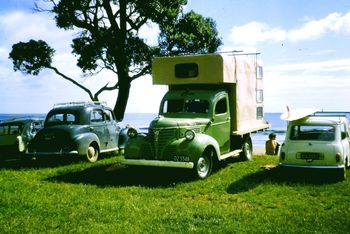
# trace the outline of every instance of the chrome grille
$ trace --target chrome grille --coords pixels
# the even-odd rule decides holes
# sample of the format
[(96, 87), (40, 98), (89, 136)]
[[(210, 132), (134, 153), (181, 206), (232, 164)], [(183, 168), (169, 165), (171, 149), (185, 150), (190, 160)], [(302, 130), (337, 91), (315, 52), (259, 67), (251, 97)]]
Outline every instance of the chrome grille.
[(151, 143), (155, 159), (164, 159), (172, 155), (164, 155), (163, 157), (163, 151), (167, 153), (167, 154), (171, 154), (173, 152), (169, 152), (169, 150), (165, 150), (165, 148), (171, 140), (177, 139), (176, 138), (176, 128), (172, 128), (168, 129), (149, 129), (149, 142)]

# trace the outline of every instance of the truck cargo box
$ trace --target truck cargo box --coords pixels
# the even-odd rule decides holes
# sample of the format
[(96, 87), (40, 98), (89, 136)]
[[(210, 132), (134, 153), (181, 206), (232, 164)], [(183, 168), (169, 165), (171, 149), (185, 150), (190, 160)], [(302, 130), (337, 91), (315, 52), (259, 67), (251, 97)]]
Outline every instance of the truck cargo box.
[(264, 121), (263, 102), (263, 82), (261, 62), (257, 60), (256, 55), (232, 55), (210, 54), (198, 55), (156, 58), (153, 62), (152, 69), (153, 84), (168, 85), (170, 90), (178, 85), (182, 87), (185, 85), (190, 88), (196, 85), (212, 90), (226, 89), (230, 98), (231, 128), (232, 135), (240, 135), (268, 128), (270, 126)]

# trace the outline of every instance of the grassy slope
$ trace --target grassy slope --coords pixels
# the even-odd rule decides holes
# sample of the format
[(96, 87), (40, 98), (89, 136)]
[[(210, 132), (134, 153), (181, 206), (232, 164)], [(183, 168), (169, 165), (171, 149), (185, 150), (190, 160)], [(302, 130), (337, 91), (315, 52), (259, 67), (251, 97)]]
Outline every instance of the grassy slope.
[(70, 164), (66, 163), (32, 162), (21, 165), (19, 162), (10, 162), (0, 165), (0, 228), (1, 232), (21, 233), (25, 232), (42, 233), (53, 232), (98, 233), (122, 232), (133, 233), (156, 232), (156, 233), (183, 232), (220, 233), (224, 232), (321, 233), (347, 233), (350, 229), (350, 180), (339, 182), (327, 180), (327, 176), (311, 175), (297, 177), (283, 176), (278, 168), (269, 170), (260, 167), (264, 165), (277, 163), (277, 157), (257, 156), (250, 162), (236, 162), (225, 165), (205, 180), (192, 180), (189, 171), (158, 168), (123, 167), (117, 164), (119, 158), (110, 158), (91, 164), (81, 162)]

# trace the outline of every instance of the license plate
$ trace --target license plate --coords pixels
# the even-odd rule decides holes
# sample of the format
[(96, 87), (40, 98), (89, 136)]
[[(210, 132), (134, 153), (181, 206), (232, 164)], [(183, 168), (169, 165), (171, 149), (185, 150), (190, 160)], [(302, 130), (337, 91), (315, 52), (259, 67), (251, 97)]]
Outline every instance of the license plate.
[(308, 160), (306, 159), (319, 160), (323, 160), (323, 154), (318, 153), (304, 152), (303, 153), (299, 153), (297, 156), (298, 159), (304, 159)]

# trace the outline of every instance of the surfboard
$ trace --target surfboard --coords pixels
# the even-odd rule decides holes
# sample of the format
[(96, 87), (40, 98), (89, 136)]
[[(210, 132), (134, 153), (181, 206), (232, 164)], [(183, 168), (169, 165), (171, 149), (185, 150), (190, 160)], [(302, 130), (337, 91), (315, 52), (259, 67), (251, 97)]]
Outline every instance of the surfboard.
[(288, 107), (287, 106), (287, 111), (281, 114), (280, 118), (283, 120), (290, 121), (298, 120), (313, 114), (318, 111), (319, 111), (319, 109), (311, 108), (305, 108), (291, 109)]

